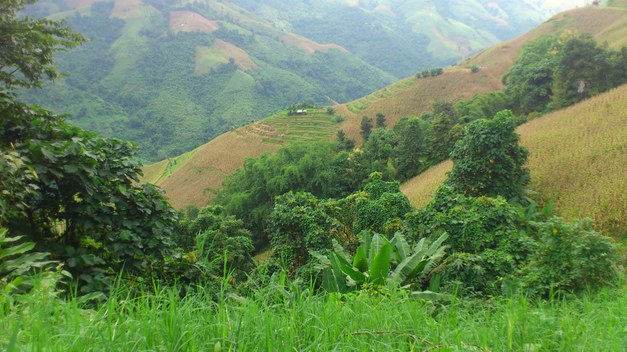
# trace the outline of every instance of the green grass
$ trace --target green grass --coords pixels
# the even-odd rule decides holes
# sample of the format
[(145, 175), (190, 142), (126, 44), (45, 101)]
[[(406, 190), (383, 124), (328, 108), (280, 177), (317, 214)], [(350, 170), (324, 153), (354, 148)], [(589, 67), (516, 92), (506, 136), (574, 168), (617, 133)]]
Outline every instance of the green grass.
[(400, 292), (393, 292), (386, 296), (362, 294), (354, 295), (314, 295), (307, 291), (291, 290), (271, 283), (245, 297), (224, 293), (215, 301), (200, 288), (197, 293), (183, 298), (174, 289), (157, 289), (155, 293), (132, 297), (118, 290), (105, 302), (94, 308), (87, 308), (76, 300), (62, 301), (54, 296), (49, 288), (37, 287), (33, 293), (16, 297), (19, 303), (3, 305), (0, 311), (0, 348), (10, 351), (31, 350), (66, 351), (332, 351), (623, 351), (626, 344), (627, 300), (624, 290), (607, 291), (578, 298), (535, 301), (523, 298), (499, 298), (489, 301), (456, 300), (451, 304), (441, 305), (414, 299)]

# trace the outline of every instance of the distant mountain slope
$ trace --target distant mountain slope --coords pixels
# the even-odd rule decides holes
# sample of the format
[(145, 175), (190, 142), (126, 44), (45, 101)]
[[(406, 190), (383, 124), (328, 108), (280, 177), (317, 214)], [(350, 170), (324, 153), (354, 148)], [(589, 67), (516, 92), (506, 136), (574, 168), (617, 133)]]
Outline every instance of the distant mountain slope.
[[(627, 34), (627, 26), (622, 25), (627, 21), (627, 11), (608, 9), (586, 8), (559, 14), (527, 34), (514, 40), (495, 46), (457, 65), (446, 70), (443, 76), (417, 79), (408, 78), (358, 100), (334, 106), (335, 114), (343, 116), (345, 120), (336, 126), (345, 130), (352, 138), (359, 139), (359, 126), (362, 115), (374, 116), (378, 112), (384, 113), (389, 124), (393, 125), (403, 116), (419, 114), (430, 109), (433, 102), (441, 100), (452, 101), (470, 98), (476, 93), (493, 91), (502, 88), (501, 78), (508, 70), (519, 50), (526, 42), (542, 35), (558, 31), (575, 29), (596, 35), (599, 40), (607, 40), (610, 45), (620, 45)], [(145, 167), (147, 181), (156, 183), (165, 189), (168, 197), (176, 207), (183, 207), (190, 204), (203, 205), (212, 197), (211, 190), (220, 188), (223, 179), (243, 164), (246, 157), (251, 157), (276, 150), (277, 144), (267, 142), (267, 123), (262, 120), (223, 135), (196, 149), (182, 162), (176, 158)], [(479, 64), (482, 68), (480, 72), (471, 75), (469, 68), (471, 64)], [(167, 175), (162, 174), (168, 169)]]
[(28, 10), (28, 14), (66, 19), (71, 26), (94, 40), (78, 49), (59, 56), (60, 69), (70, 74), (69, 78), (42, 91), (24, 93), (26, 99), (60, 113), (70, 114), (73, 123), (106, 135), (134, 141), (139, 144), (142, 158), (153, 161), (184, 153), (232, 128), (266, 116), (290, 105), (304, 101), (326, 105), (352, 100), (425, 68), (450, 64), (467, 54), (523, 32), (547, 16), (548, 11), (524, 0), (438, 0), (380, 0), (358, 1), (336, 0), (309, 1), (301, 0), (42, 0)]
[[(627, 84), (616, 89), (573, 106), (533, 120), (519, 127), (517, 131), (521, 137), (521, 144), (529, 150), (530, 154), (528, 162), (531, 178), (530, 190), (541, 191), (543, 198), (554, 200), (557, 214), (569, 218), (592, 217), (597, 227), (617, 237), (627, 232)], [(445, 179), (452, 166), (452, 162), (448, 161), (436, 166), (402, 185), (402, 191), (407, 195), (414, 206), (419, 207), (426, 205), (435, 191)]]

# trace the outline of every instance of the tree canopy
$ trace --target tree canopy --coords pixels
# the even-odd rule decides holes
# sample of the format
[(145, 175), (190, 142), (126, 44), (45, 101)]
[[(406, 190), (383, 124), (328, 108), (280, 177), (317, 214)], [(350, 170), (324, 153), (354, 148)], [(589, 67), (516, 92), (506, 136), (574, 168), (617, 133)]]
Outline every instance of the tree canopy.
[(54, 56), (56, 52), (76, 47), (85, 41), (84, 37), (68, 28), (63, 21), (56, 21), (47, 19), (19, 18), (18, 13), (26, 5), (35, 3), (37, 0), (8, 0), (0, 2), (0, 89), (4, 89), (16, 87), (39, 87), (45, 79), (55, 79), (61, 77), (54, 63)]
[(500, 195), (508, 199), (521, 195), (522, 189), (529, 181), (527, 170), (523, 166), (527, 159), (528, 153), (526, 149), (518, 145), (518, 136), (515, 131), (516, 122), (511, 111), (505, 110), (496, 114), (492, 120), (477, 120), (468, 125), (463, 138), (456, 143), (451, 154), (454, 164), (453, 168), (447, 182), (456, 192), (470, 196), (490, 196), (495, 197)]

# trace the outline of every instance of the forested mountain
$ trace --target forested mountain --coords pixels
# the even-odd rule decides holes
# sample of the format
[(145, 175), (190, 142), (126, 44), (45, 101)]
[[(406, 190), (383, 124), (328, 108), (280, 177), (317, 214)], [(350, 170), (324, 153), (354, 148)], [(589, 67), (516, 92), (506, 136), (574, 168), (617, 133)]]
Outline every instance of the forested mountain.
[(547, 17), (556, 8), (542, 8), (530, 1), (404, 1), (392, 0), (370, 1), (258, 1), (236, 0), (231, 1), (101, 0), (49, 0), (39, 2), (25, 11), (27, 15), (65, 18), (70, 26), (91, 39), (86, 45), (60, 55), (57, 61), (61, 70), (69, 74), (68, 78), (41, 91), (24, 93), (27, 100), (69, 115), (73, 123), (106, 135), (136, 142), (144, 159), (153, 161), (177, 155), (193, 148), (232, 128), (263, 117), (289, 105), (302, 102), (326, 105), (355, 99), (422, 69), (445, 66), (468, 54), (523, 32)]

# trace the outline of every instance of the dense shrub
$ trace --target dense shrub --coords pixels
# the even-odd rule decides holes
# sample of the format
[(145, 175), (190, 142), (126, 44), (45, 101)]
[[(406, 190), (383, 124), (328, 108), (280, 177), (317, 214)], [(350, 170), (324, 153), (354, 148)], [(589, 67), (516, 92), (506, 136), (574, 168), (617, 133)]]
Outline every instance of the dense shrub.
[(443, 270), (443, 282), (445, 286), (459, 283), (463, 292), (473, 292), (497, 296), (501, 291), (501, 279), (514, 273), (527, 258), (535, 242), (519, 229), (520, 223), (517, 210), (502, 198), (470, 197), (455, 193), (452, 188), (445, 186), (438, 190), (436, 197), (428, 206), (409, 215), (405, 222), (403, 231), (408, 236), (415, 234), (414, 240), (425, 237), (433, 238), (443, 232), (450, 234), (447, 243), (451, 254)]
[(529, 292), (545, 296), (552, 292), (580, 292), (588, 288), (597, 288), (608, 284), (616, 278), (618, 254), (615, 246), (610, 238), (600, 234), (593, 229), (589, 219), (583, 219), (573, 222), (567, 222), (559, 218), (555, 217), (543, 222), (538, 222), (530, 224), (536, 229), (537, 246), (529, 261), (521, 270), (522, 283)]

